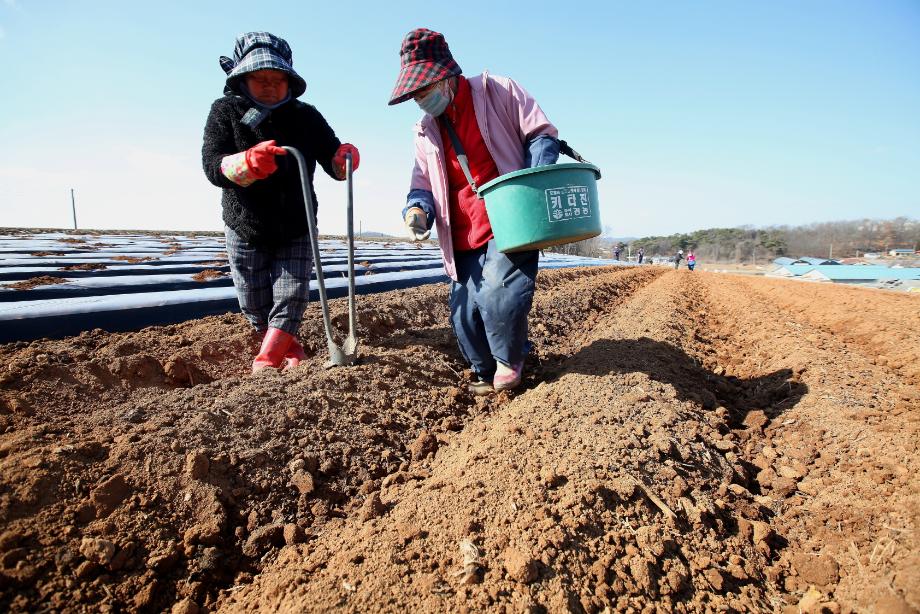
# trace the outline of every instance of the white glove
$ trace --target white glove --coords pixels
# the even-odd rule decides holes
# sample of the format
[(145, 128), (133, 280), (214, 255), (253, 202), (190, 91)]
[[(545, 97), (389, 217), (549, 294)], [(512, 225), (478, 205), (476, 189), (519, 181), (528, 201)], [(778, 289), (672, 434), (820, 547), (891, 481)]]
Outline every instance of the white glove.
[(415, 241), (423, 241), (429, 238), (431, 231), (427, 229), (427, 217), (425, 213), (421, 208), (413, 207), (407, 211), (405, 218), (405, 223), (408, 232), (409, 238)]

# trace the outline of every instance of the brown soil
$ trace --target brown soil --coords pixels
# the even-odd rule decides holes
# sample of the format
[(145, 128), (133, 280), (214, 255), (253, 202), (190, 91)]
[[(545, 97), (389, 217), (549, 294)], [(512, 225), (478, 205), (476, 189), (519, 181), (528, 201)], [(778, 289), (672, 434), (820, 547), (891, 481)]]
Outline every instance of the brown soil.
[[(912, 300), (878, 289), (855, 288), (829, 295), (811, 284), (795, 292), (789, 292), (787, 284), (780, 280), (768, 279), (748, 286), (751, 291), (772, 302), (785, 311), (795, 314), (809, 324), (823, 331), (842, 338), (874, 364), (888, 366), (920, 387), (920, 345), (916, 342), (920, 328), (920, 313), (916, 298)], [(818, 302), (824, 302), (820, 309), (815, 308)], [(834, 296), (833, 301), (825, 301), (828, 296)]]
[(103, 264), (99, 263), (82, 263), (84, 264), (71, 265), (59, 268), (58, 270), (63, 271), (85, 271), (106, 270), (107, 266)]
[(114, 256), (111, 260), (122, 261), (127, 262), (131, 264), (136, 264), (149, 261), (156, 260), (152, 257), (135, 257), (120, 255), (118, 256)]
[(227, 276), (224, 272), (212, 269), (206, 269), (192, 275), (192, 279), (196, 281), (203, 282)]
[[(255, 343), (238, 314), (121, 334), (92, 331), (67, 340), (0, 345), (0, 573), (0, 608), (15, 611), (328, 611), (668, 611), (911, 612), (920, 606), (918, 429), (920, 398), (912, 371), (892, 362), (918, 346), (918, 297), (650, 267), (541, 272), (530, 329), (535, 347), (519, 393), (473, 398), (448, 324), (445, 286), (359, 297), (360, 365), (327, 371), (318, 305), (311, 305), (301, 334), (309, 359), (296, 369), (247, 374)], [(347, 325), (347, 304), (339, 299), (331, 306), (340, 341)], [(811, 309), (799, 310), (799, 293), (808, 290)]]
[(45, 275), (41, 276), (38, 276), (25, 280), (13, 283), (2, 284), (4, 288), (19, 290), (26, 290), (40, 286), (67, 283), (68, 279), (52, 276)]
[(40, 257), (55, 256), (60, 256), (65, 254), (65, 252), (59, 252), (55, 251), (51, 252), (47, 251), (36, 251), (31, 253), (32, 256)]

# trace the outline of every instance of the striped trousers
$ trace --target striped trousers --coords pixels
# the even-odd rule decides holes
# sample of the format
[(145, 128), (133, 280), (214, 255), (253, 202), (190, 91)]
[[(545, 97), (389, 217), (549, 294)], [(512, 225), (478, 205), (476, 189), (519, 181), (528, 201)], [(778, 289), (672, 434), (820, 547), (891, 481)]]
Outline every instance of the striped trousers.
[(297, 335), (309, 298), (309, 283), (313, 265), (309, 235), (304, 235), (278, 248), (260, 248), (249, 244), (230, 228), (225, 226), (226, 246), (233, 280), (241, 309), (244, 315), (258, 332), (264, 332), (268, 327), (277, 328), (293, 335)]

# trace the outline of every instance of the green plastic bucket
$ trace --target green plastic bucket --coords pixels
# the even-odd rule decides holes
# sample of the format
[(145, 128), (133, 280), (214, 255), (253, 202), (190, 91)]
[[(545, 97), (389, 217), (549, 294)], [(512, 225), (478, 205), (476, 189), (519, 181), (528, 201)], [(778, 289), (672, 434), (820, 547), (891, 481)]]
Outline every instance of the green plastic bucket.
[(577, 241), (598, 236), (602, 230), (599, 212), (596, 182), (601, 177), (600, 170), (592, 164), (578, 163), (566, 163), (519, 170), (498, 177), (479, 188), (479, 194), (483, 197), (498, 249), (504, 253), (538, 249)]

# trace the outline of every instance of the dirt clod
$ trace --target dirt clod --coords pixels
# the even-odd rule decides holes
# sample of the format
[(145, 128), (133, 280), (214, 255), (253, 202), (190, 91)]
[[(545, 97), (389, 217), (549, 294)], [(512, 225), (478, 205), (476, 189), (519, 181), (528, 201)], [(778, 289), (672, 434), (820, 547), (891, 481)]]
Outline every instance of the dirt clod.
[(146, 609), (154, 603), (159, 583), (154, 579), (145, 585), (135, 596), (133, 601), (134, 607), (140, 610)]
[(123, 475), (115, 475), (101, 483), (91, 491), (90, 499), (95, 508), (95, 514), (97, 518), (102, 518), (112, 513), (124, 500), (130, 492), (130, 488)]
[(247, 540), (242, 550), (243, 554), (249, 557), (258, 557), (270, 548), (282, 545), (284, 537), (283, 525), (275, 524), (261, 526), (253, 531)]
[(289, 523), (284, 525), (283, 532), (283, 536), (285, 544), (290, 545), (306, 542), (306, 535), (303, 529), (298, 524)]
[(422, 430), (419, 434), (415, 441), (413, 441), (410, 447), (410, 452), (413, 460), (417, 461), (435, 453), (438, 446), (438, 441), (434, 434), (426, 430)]
[(171, 614), (198, 614), (200, 610), (199, 606), (194, 601), (187, 597), (174, 604), (171, 610)]
[(302, 495), (311, 495), (316, 489), (314, 478), (309, 472), (302, 470), (298, 470), (292, 475), (290, 482), (298, 491)]
[(723, 574), (720, 570), (712, 568), (704, 570), (704, 575), (711, 586), (717, 591), (723, 590), (725, 583), (725, 578)]
[(504, 567), (510, 578), (517, 582), (527, 584), (533, 581), (537, 578), (538, 572), (536, 560), (532, 556), (528, 555), (516, 548), (508, 548), (504, 554)]
[(374, 492), (367, 496), (361, 508), (360, 516), (363, 521), (367, 521), (381, 516), (386, 512), (386, 508), (381, 499), (379, 493)]
[(793, 556), (792, 560), (792, 564), (801, 579), (810, 584), (822, 586), (834, 585), (839, 580), (839, 564), (832, 557), (825, 555), (813, 555), (806, 553), (801, 553)]
[(809, 587), (797, 604), (798, 612), (805, 614), (817, 614), (822, 611), (820, 607), (823, 597), (822, 593), (813, 587)]
[(150, 555), (146, 562), (146, 567), (159, 573), (166, 573), (173, 569), (179, 560), (179, 553), (173, 541), (162, 548), (157, 550)]
[(99, 538), (93, 538), (87, 537), (82, 540), (80, 547), (81, 554), (88, 560), (104, 566), (109, 564), (115, 554), (116, 548), (115, 544), (111, 541)]
[(204, 451), (199, 450), (186, 455), (186, 472), (190, 478), (197, 480), (202, 480), (206, 478), (208, 474), (210, 466), (210, 462), (208, 456)]

